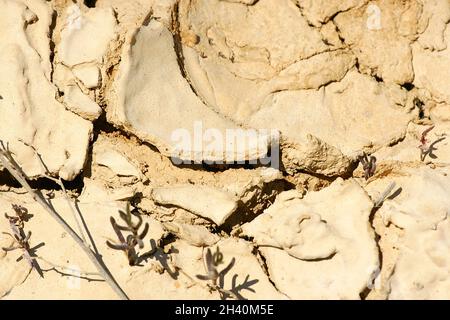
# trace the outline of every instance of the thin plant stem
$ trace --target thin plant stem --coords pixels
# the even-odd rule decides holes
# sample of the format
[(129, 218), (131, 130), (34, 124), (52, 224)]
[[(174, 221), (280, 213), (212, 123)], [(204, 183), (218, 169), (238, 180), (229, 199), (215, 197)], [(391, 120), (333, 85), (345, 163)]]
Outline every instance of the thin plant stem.
[(43, 160), (41, 155), (38, 152), (35, 147), (21, 140), (18, 140), (26, 146), (31, 148), (34, 152), (37, 157), (41, 166), (44, 171), (44, 177), (54, 182), (59, 185), (63, 192), (66, 201), (71, 210), (74, 219), (76, 223), (79, 234), (83, 241), (87, 244), (85, 236), (79, 220), (78, 214), (73, 203), (70, 199), (68, 195), (67, 191), (60, 177), (57, 179), (51, 176), (51, 174), (48, 169)]
[(396, 184), (395, 182), (391, 182), (385, 190), (374, 203), (374, 206), (375, 208), (379, 208), (381, 205), (390, 194), (394, 188), (395, 188)]
[(61, 226), (74, 240), (85, 253), (98, 270), (101, 275), (114, 291), (121, 299), (128, 300), (128, 296), (126, 294), (121, 288), (102, 264), (94, 253), (78, 234), (74, 231), (46, 200), (40, 190), (35, 190), (29, 185), (21, 168), (13, 158), (10, 153), (4, 145), (3, 141), (0, 141), (0, 160), (2, 164), (19, 183), (25, 188), (35, 201), (43, 207)]

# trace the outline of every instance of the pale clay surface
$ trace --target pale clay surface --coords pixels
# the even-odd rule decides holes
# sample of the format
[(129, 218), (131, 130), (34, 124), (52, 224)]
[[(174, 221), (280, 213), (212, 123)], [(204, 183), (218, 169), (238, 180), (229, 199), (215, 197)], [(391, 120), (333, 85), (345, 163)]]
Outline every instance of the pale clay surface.
[[(234, 258), (234, 264), (223, 277), (223, 290), (237, 289), (237, 298), (254, 299), (450, 299), (450, 142), (450, 1), (446, 0), (194, 0), (98, 0), (92, 9), (79, 0), (0, 0), (0, 137), (23, 170), (73, 228), (77, 228), (64, 194), (45, 178), (39, 155), (52, 175), (72, 182), (67, 184), (98, 251), (119, 284), (131, 299), (221, 299), (221, 295), (196, 276), (206, 274), (204, 256), (208, 248), (223, 253), (222, 271)], [(0, 252), (0, 299), (117, 299), (105, 281), (90, 281), (67, 273), (98, 279), (93, 265), (60, 226), (0, 167), (0, 247), (11, 246), (10, 227), (2, 213), (13, 214), (11, 204), (21, 204), (31, 216), (23, 228), (33, 233), (30, 242), (43, 273), (43, 278), (20, 257), (21, 251)], [(139, 249), (140, 266), (131, 267), (123, 253), (107, 247), (106, 240), (116, 241), (109, 219), (124, 210), (128, 201), (150, 226), (143, 249)], [(250, 137), (242, 150), (208, 150), (212, 140), (222, 142), (230, 129), (259, 129), (262, 135)], [(278, 139), (280, 150), (280, 168), (258, 167), (247, 161), (263, 158)], [(375, 175), (366, 181), (358, 157), (363, 151), (377, 157)], [(432, 151), (421, 162), (419, 148), (421, 132), (433, 125), (427, 139)], [(182, 139), (184, 133), (194, 142), (200, 120), (202, 132), (211, 134), (193, 145)], [(396, 184), (377, 209), (373, 206), (392, 181)], [(209, 165), (212, 160), (241, 161), (240, 165)], [(197, 163), (179, 165), (178, 159)]]
[[(243, 233), (253, 238), (255, 243), (259, 246), (268, 266), (268, 272), (279, 290), (294, 299), (357, 299), (362, 289), (366, 287), (373, 273), (379, 267), (378, 254), (373, 231), (369, 223), (369, 216), (373, 205), (369, 197), (356, 181), (345, 182), (337, 180), (325, 190), (307, 195), (301, 200), (298, 195), (282, 193), (271, 207), (252, 222), (243, 226)], [(336, 204), (336, 199), (340, 199), (339, 207)]]

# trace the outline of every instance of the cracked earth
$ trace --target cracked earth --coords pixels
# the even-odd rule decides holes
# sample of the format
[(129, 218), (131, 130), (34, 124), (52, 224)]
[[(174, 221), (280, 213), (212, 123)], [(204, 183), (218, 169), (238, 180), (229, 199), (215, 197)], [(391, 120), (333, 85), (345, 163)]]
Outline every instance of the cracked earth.
[[(130, 299), (354, 299), (450, 299), (450, 143), (450, 0), (441, 0), (97, 0), (0, 0), (0, 140), (4, 141), (33, 188), (39, 189), (74, 231), (81, 222), (89, 247), (99, 256)], [(17, 204), (28, 214), (22, 229), (33, 232), (28, 242), (40, 272), (21, 256), (21, 250), (0, 250), (0, 298), (5, 299), (114, 299), (118, 297), (70, 236), (0, 164), (0, 248), (12, 248), (10, 219)], [(276, 132), (280, 142), (274, 149), (272, 134), (258, 138), (258, 148), (249, 142), (243, 153), (180, 151), (172, 136), (181, 128), (190, 136), (195, 136), (197, 123), (224, 136), (227, 130), (252, 129)], [(131, 266), (126, 255), (106, 244), (118, 240), (109, 217), (118, 220), (129, 204), (132, 213), (150, 227), (141, 247), (137, 248), (138, 264)], [(221, 291), (197, 275), (208, 274), (208, 249), (217, 256), (218, 247), (223, 260), (217, 270), (225, 270), (218, 282)], [(270, 153), (279, 155), (279, 167), (252, 163)], [(48, 177), (64, 180), (65, 191)], [(196, 163), (176, 164), (173, 158), (191, 160)], [(79, 218), (71, 215), (75, 206)]]

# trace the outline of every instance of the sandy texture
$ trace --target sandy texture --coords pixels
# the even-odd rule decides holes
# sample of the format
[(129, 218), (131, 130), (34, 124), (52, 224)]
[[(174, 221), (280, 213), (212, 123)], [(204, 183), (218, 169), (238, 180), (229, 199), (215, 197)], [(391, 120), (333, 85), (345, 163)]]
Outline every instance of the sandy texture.
[[(450, 299), (450, 177), (450, 89), (450, 2), (446, 0), (328, 0), (98, 0), (91, 9), (80, 0), (0, 0), (0, 138), (30, 182), (100, 257), (122, 289), (132, 299)], [(0, 164), (0, 299), (116, 299), (116, 295), (75, 242)], [(128, 207), (133, 221), (142, 220), (141, 230), (148, 225), (148, 232), (135, 247), (135, 260), (113, 247), (119, 245), (113, 220), (120, 224)], [(40, 267), (31, 267), (20, 248), (8, 251), (19, 243), (9, 235), (17, 228), (30, 235), (27, 251)], [(48, 177), (64, 179), (66, 193)], [(207, 261), (211, 253), (217, 278)], [(10, 220), (20, 210), (25, 218)]]

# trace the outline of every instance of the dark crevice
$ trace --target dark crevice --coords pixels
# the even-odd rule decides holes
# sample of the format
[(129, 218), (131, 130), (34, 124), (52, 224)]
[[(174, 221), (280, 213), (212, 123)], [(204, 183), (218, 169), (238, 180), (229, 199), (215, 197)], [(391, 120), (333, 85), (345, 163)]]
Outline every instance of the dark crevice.
[(418, 113), (419, 119), (424, 119), (425, 115), (424, 117), (424, 112), (422, 108), (420, 111), (419, 109), (419, 115)]
[(0, 170), (0, 185), (3, 186), (8, 186), (14, 188), (21, 188), (21, 186), (9, 172), (8, 170), (4, 169), (2, 170)]
[(405, 84), (401, 85), (401, 87), (408, 91), (410, 91), (414, 89), (415, 88), (414, 84), (410, 83), (403, 83)]
[(300, 14), (304, 17), (303, 13), (303, 9), (300, 4), (301, 3), (295, 2), (294, 4), (299, 10)]
[(349, 179), (353, 177), (353, 173), (357, 168), (359, 164), (358, 160), (351, 163), (351, 164), (346, 172), (340, 175), (328, 176), (319, 173), (306, 171), (307, 170), (299, 170), (295, 171), (295, 174), (303, 174), (331, 183), (335, 181), (336, 179), (341, 178), (345, 180)]
[[(184, 163), (178, 164), (179, 159), (171, 158), (172, 162), (176, 167), (184, 169), (189, 169), (197, 171), (204, 171), (217, 173), (225, 171), (231, 169), (238, 169), (253, 170), (258, 168), (269, 167), (271, 166), (261, 164), (260, 162), (254, 163), (254, 161), (249, 161), (249, 160), (236, 163), (226, 164), (228, 163), (210, 163), (207, 161), (203, 161), (200, 163), (195, 163), (192, 161), (185, 161), (191, 163)], [(177, 163), (173, 163), (175, 159)]]
[(84, 5), (90, 8), (95, 8), (97, 0), (84, 0)]
[(94, 136), (92, 142), (92, 146), (96, 142), (100, 134), (104, 133), (108, 134), (117, 133), (122, 137), (130, 140), (133, 138), (137, 140), (141, 145), (145, 145), (153, 151), (160, 153), (160, 151), (153, 145), (149, 143), (144, 141), (131, 132), (126, 131), (122, 128), (116, 126), (107, 121), (107, 117), (105, 111), (101, 116), (93, 122), (94, 130)]
[(328, 20), (324, 23), (327, 23), (329, 21), (334, 21), (334, 20), (339, 14), (344, 13), (351, 10), (352, 9), (354, 8), (352, 7), (346, 10), (340, 11), (339, 11), (330, 16)]
[(150, 149), (155, 152), (160, 153), (160, 152), (156, 147), (149, 143), (142, 140), (138, 137), (132, 133), (128, 132), (123, 129), (112, 124), (107, 120), (106, 112), (104, 111), (100, 116), (100, 117), (93, 122), (93, 138), (91, 143), (87, 161), (86, 160), (87, 165), (85, 167), (85, 171), (86, 171), (84, 175), (88, 177), (90, 176), (90, 168), (89, 163), (92, 163), (92, 150), (93, 146), (98, 139), (98, 138), (102, 133), (107, 134), (118, 133), (122, 137), (129, 140), (133, 138), (141, 144), (146, 146)]
[(374, 76), (373, 74), (374, 79), (378, 82), (380, 83), (385, 81), (381, 78), (383, 77), (381, 77), (375, 74)]
[[(270, 167), (270, 164), (262, 164), (261, 161), (249, 160), (230, 163), (212, 163), (208, 161), (203, 161), (200, 163), (196, 163), (193, 161), (183, 161), (173, 157), (169, 157), (173, 165), (182, 169), (189, 169), (198, 171), (217, 172), (222, 172), (231, 169), (239, 169), (252, 170), (265, 167)], [(109, 134), (114, 133), (118, 133), (123, 137), (127, 139), (135, 138), (140, 144), (150, 148), (153, 152), (161, 153), (156, 146), (148, 142), (144, 141), (132, 133), (126, 131), (119, 127), (117, 127), (108, 122), (105, 111), (98, 119), (93, 122), (94, 130), (94, 135), (91, 147), (97, 140), (100, 134), (104, 133)], [(269, 150), (268, 155), (271, 155), (271, 150)], [(85, 171), (89, 171), (88, 167)]]
[(82, 191), (84, 187), (84, 178), (81, 173), (72, 181), (63, 181), (63, 183), (66, 189), (69, 190), (75, 191), (77, 194), (81, 194)]
[[(336, 256), (337, 252), (333, 252), (333, 253), (326, 257), (319, 258), (307, 259), (301, 259), (301, 260), (309, 262), (319, 262), (333, 259)], [(283, 251), (285, 250), (283, 249), (282, 249)]]
[(94, 132), (93, 143), (97, 140), (100, 133), (108, 133), (119, 132), (126, 137), (130, 137), (128, 133), (120, 129), (116, 128), (113, 124), (109, 123), (107, 119), (106, 112), (103, 112), (98, 119), (97, 119), (93, 122)]
[(151, 10), (146, 16), (143, 21), (142, 24), (142, 26), (148, 26), (150, 23), (153, 17), (153, 11)]
[(425, 104), (423, 101), (416, 97), (413, 101), (414, 107), (416, 107), (418, 110), (418, 115), (419, 119), (424, 119), (425, 117), (425, 112), (424, 108)]
[(91, 178), (92, 177), (92, 173), (93, 155), (93, 143), (92, 141), (89, 145), (88, 151), (86, 155), (86, 159), (83, 168), (82, 176), (87, 178)]
[(256, 190), (260, 187), (255, 186), (248, 190), (249, 193), (255, 192), (256, 194), (251, 200), (245, 203), (239, 201), (238, 209), (219, 227), (219, 230), (223, 231), (229, 234), (238, 226), (252, 221), (265, 211), (275, 200), (275, 199), (281, 192), (295, 188), (292, 184), (284, 180), (278, 180), (273, 182), (265, 184), (259, 192)]
[[(381, 235), (376, 232), (374, 225), (374, 220), (376, 212), (378, 211), (380, 207), (378, 207), (374, 206), (371, 211), (369, 215), (369, 222), (371, 226), (375, 236), (375, 242), (378, 250), (379, 268), (380, 272), (381, 272), (383, 265), (383, 257), (381, 247), (380, 245)], [(361, 292), (360, 291), (360, 296), (361, 300), (366, 300), (368, 296), (371, 292), (373, 289), (368, 286)], [(397, 190), (390, 197), (393, 197), (400, 190)], [(371, 280), (375, 281), (377, 277), (375, 277)], [(373, 283), (369, 284), (373, 286)]]
[(341, 36), (341, 35), (338, 31), (338, 37), (341, 42), (345, 44), (345, 38)]
[[(261, 159), (241, 161), (237, 161), (232, 163), (215, 163), (205, 160), (198, 163), (189, 160), (185, 161), (174, 157), (169, 157), (173, 165), (179, 168), (199, 171), (218, 172), (222, 172), (231, 169), (238, 169), (253, 170), (259, 168), (268, 167), (272, 164), (262, 164)], [(123, 137), (127, 139), (131, 139), (133, 138), (141, 144), (149, 148), (153, 151), (162, 154), (157, 147), (152, 144), (141, 139), (134, 134), (112, 124), (107, 119), (106, 112), (103, 112), (100, 117), (93, 122), (94, 130), (94, 135), (91, 146), (96, 142), (100, 134), (105, 133), (107, 134), (118, 133)], [(266, 155), (269, 159), (272, 154), (271, 148)]]
[(174, 28), (173, 33), (174, 50), (176, 54), (177, 58), (177, 62), (179, 66), (180, 72), (183, 78), (186, 80), (194, 94), (206, 105), (207, 105), (199, 95), (194, 87), (191, 82), (188, 76), (185, 68), (184, 59), (181, 36), (180, 35), (179, 9), (179, 5), (177, 1), (174, 6), (173, 16), (172, 16)]
[(402, 142), (406, 139), (406, 130), (405, 128), (405, 132), (403, 136), (398, 139), (395, 140), (390, 142), (387, 146), (388, 147), (392, 147), (397, 145)]
[[(56, 191), (60, 191), (61, 187), (55, 182), (49, 179), (45, 178), (38, 178), (36, 179), (28, 179), (27, 181), (31, 188), (37, 190)], [(63, 180), (64, 187), (68, 190), (73, 191), (80, 194), (84, 186), (83, 178), (80, 174), (72, 181), (67, 181)], [(2, 171), (4, 172), (0, 172), (0, 185), (8, 186), (14, 188), (20, 188), (22, 187), (18, 181), (6, 170)]]
[(260, 265), (263, 271), (266, 275), (268, 280), (275, 289), (281, 294), (285, 296), (290, 299), (290, 297), (286, 294), (279, 290), (275, 282), (271, 279), (267, 264), (267, 261), (265, 257), (259, 250), (257, 247), (254, 247), (253, 251), (252, 252), (258, 259), (256, 260), (260, 261)]
[(325, 45), (330, 46), (332, 46), (332, 42), (331, 44), (327, 39), (322, 39), (322, 41)]
[(173, 11), (172, 16), (173, 26), (172, 30), (174, 50), (177, 58), (177, 61), (181, 75), (185, 80), (191, 89), (192, 92), (204, 105), (217, 114), (222, 118), (229, 120), (233, 123), (238, 124), (235, 119), (232, 118), (220, 113), (203, 98), (196, 89), (193, 84), (186, 70), (185, 64), (185, 60), (183, 50), (183, 46), (181, 37), (180, 33), (179, 10), (179, 5), (176, 1)]
[(57, 21), (57, 12), (53, 10), (51, 18), (51, 23), (49, 27), (49, 36), (50, 58), (50, 62), (52, 67), (50, 77), (50, 81), (53, 82), (54, 65), (55, 53), (55, 49), (56, 45), (53, 39)]
[[(214, 162), (205, 160), (200, 163), (196, 163), (193, 161), (188, 161), (185, 163), (180, 159), (172, 157), (171, 160), (174, 165), (180, 168), (185, 168), (193, 170), (197, 170), (213, 172), (220, 172), (225, 171), (229, 169), (237, 169), (241, 168), (247, 170), (251, 170), (259, 168), (264, 168), (271, 167), (276, 164), (271, 159), (277, 158), (281, 159), (280, 146), (278, 144), (270, 146), (268, 151), (264, 158), (241, 161), (234, 161), (231, 163), (227, 163), (223, 161), (219, 162)], [(280, 168), (275, 167), (281, 171), (285, 171), (281, 162), (280, 164)], [(274, 152), (279, 152), (279, 155), (273, 155)]]
[[(335, 22), (334, 23), (334, 19), (330, 19), (334, 25), (339, 39), (342, 43), (346, 44), (345, 38), (343, 37), (339, 28)], [(351, 48), (350, 49), (351, 51)], [(358, 65), (359, 67), (359, 64)]]
[(263, 270), (263, 271), (267, 276), (270, 283), (276, 288), (277, 288), (276, 285), (270, 277), (270, 274), (268, 270), (267, 261), (265, 257), (259, 250), (257, 247), (254, 247), (253, 251), (252, 253), (259, 258), (258, 261), (259, 259), (262, 263), (261, 266)]

